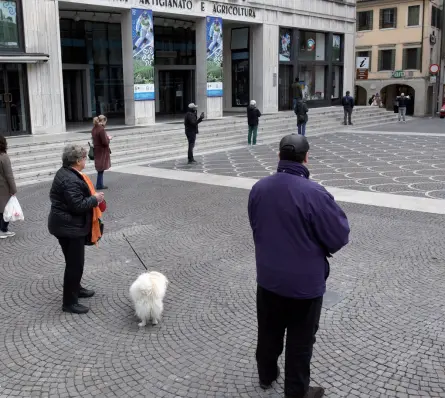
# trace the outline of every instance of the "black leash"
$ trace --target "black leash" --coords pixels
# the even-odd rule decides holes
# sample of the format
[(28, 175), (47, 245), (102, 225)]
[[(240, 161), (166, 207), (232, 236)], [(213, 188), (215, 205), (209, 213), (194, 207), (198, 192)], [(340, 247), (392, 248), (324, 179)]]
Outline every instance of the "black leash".
[(144, 263), (141, 258), (136, 251), (124, 233), (123, 235), (124, 239), (125, 239), (138, 259), (139, 259), (140, 263), (143, 265), (146, 270), (148, 270), (148, 269)]

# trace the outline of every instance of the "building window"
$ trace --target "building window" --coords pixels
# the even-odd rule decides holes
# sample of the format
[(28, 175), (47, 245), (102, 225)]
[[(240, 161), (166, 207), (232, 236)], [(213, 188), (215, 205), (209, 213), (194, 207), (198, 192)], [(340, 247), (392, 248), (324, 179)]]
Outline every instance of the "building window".
[(440, 29), (441, 27), (441, 10), (438, 8), (434, 6), (432, 6), (431, 19), (431, 26), (436, 27), (434, 28)]
[(232, 68), (232, 107), (246, 107), (249, 103), (249, 83), (250, 79), (249, 46), (249, 28), (237, 28), (231, 29), (231, 46)]
[(395, 49), (390, 49), (392, 50), (381, 50), (379, 51), (379, 55), (378, 70), (381, 71), (393, 71), (395, 68), (395, 53), (396, 53)]
[(364, 57), (369, 58), (369, 67), (368, 71), (371, 72), (372, 62), (372, 51), (370, 50), (368, 51), (360, 51), (356, 52), (356, 57)]
[(421, 53), (420, 48), (407, 48), (403, 50), (403, 69), (406, 70), (420, 70), (421, 59), (420, 57)]
[(373, 11), (372, 10), (370, 11), (357, 12), (357, 31), (368, 31), (373, 29)]
[(14, 0), (0, 0), (0, 49), (19, 49), (19, 34), (17, 12), (18, 14), (18, 3)]
[(380, 29), (396, 28), (397, 26), (397, 8), (389, 8), (387, 9), (381, 9), (380, 12)]
[(305, 31), (300, 31), (300, 39), (299, 60), (304, 61), (325, 61), (326, 43), (326, 36), (324, 33), (320, 33)]
[(414, 6), (409, 6), (408, 9), (408, 26), (418, 26), (420, 21), (420, 6), (418, 5)]
[(304, 65), (300, 65), (299, 70), (299, 82), (302, 89), (303, 95), (304, 100), (321, 100), (325, 99), (326, 83), (326, 74), (327, 68), (326, 66)]

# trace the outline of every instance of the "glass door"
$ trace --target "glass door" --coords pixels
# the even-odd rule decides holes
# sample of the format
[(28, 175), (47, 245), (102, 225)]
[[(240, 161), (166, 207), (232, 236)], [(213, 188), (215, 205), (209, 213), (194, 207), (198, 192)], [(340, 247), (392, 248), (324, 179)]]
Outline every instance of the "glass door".
[(279, 91), (278, 89), (279, 95), (279, 111), (291, 110), (293, 105), (292, 96), (292, 87), (293, 65), (285, 65), (281, 64), (279, 67)]
[(27, 132), (25, 95), (24, 72), (24, 66), (20, 64), (5, 64), (0, 66), (0, 133), (7, 136), (14, 135), (18, 135)]

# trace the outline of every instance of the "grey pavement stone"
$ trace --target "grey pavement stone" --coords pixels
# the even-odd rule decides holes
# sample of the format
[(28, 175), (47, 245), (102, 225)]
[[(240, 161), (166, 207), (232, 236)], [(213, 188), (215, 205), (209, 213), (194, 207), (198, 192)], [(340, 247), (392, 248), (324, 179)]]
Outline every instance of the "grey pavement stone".
[[(246, 211), (248, 191), (111, 173), (106, 173), (108, 211), (105, 215), (106, 234), (99, 248), (87, 248), (84, 284), (97, 290), (96, 297), (85, 301), (92, 310), (85, 317), (61, 313), (61, 289), (64, 265), (61, 251), (46, 229), (49, 183), (21, 189), (18, 196), (25, 211), (26, 222), (11, 225), (17, 236), (13, 239), (0, 241), (0, 397), (207, 397), (249, 397), (274, 398), (283, 396), (283, 377), (266, 393), (259, 388), (254, 357), (256, 336), (254, 251)], [(352, 228), (351, 245), (333, 257), (326, 304), (322, 315), (313, 358), (312, 384), (326, 386), (328, 397), (445, 396), (444, 368), (443, 275), (445, 260), (444, 234), (445, 216), (345, 204)], [(128, 287), (143, 269), (123, 238), (125, 232), (148, 267), (165, 273), (171, 282), (165, 301), (164, 318), (158, 326), (139, 329), (128, 296)]]

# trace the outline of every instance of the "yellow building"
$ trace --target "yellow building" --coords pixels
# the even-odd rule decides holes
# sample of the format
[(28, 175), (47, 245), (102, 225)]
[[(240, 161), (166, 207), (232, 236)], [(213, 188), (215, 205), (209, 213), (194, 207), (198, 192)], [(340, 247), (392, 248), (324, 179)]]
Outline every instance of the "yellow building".
[[(358, 104), (367, 105), (370, 97), (378, 92), (381, 96), (382, 101), (388, 110), (393, 109), (395, 97), (403, 92), (412, 98), (411, 105), (407, 109), (407, 113), (422, 116), (431, 112), (433, 97), (433, 84), (430, 78), (430, 64), (440, 64), (440, 49), (442, 18), (442, 0), (357, 0), (356, 43), (356, 61), (363, 64), (356, 67), (362, 66), (369, 61), (368, 78), (364, 80), (356, 79), (356, 99)], [(439, 93), (438, 82), (434, 88), (436, 101)]]

